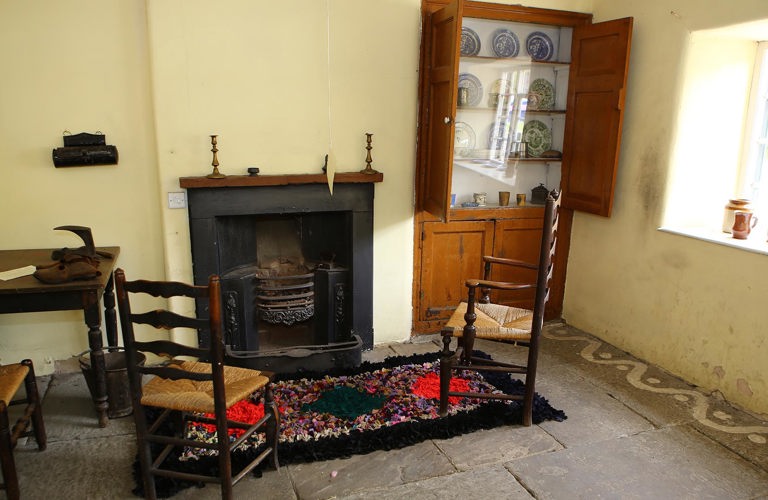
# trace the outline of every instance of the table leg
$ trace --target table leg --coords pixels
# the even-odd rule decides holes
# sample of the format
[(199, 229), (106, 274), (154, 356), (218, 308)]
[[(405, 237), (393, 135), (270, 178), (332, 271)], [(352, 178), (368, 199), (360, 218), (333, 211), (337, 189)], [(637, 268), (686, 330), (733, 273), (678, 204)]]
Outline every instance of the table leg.
[(92, 396), (98, 413), (99, 427), (106, 427), (108, 422), (108, 404), (106, 378), (106, 371), (101, 326), (101, 314), (98, 295), (96, 291), (85, 291), (83, 297), (85, 321), (89, 329), (88, 335), (89, 341), (91, 368), (94, 374), (95, 386), (94, 394)]
[(108, 346), (118, 346), (117, 329), (117, 316), (115, 310), (115, 305), (114, 284), (113, 275), (110, 275), (110, 278), (104, 290), (103, 298), (105, 314), (105, 326)]

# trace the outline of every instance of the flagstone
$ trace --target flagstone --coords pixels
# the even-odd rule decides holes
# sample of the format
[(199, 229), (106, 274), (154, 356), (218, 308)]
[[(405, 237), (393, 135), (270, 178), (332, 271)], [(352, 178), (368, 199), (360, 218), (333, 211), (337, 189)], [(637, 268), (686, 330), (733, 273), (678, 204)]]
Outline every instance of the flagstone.
[(558, 368), (540, 370), (536, 390), (541, 394), (545, 395), (550, 404), (564, 411), (568, 418), (562, 422), (542, 422), (538, 425), (566, 447), (595, 442), (627, 436), (654, 429), (654, 424), (602, 389), (590, 383), (577, 372), (568, 369)]
[(494, 498), (508, 500), (528, 500), (533, 498), (515, 479), (505, 468), (497, 464), (487, 467), (478, 467), (470, 471), (418, 481), (399, 486), (383, 489), (367, 489), (362, 492), (335, 498), (347, 500), (400, 500), (406, 498), (410, 500), (463, 500), (477, 498), (479, 494), (484, 498)]
[(578, 492), (581, 498), (607, 498), (640, 499), (657, 498), (696, 499), (753, 498), (768, 494), (768, 473), (751, 464), (701, 434), (690, 426), (677, 426), (654, 430), (627, 437), (572, 447), (552, 453), (542, 454), (508, 462), (504, 465), (539, 499), (569, 498), (569, 493)]
[(424, 442), (397, 450), (373, 452), (365, 455), (358, 455), (347, 458), (289, 466), (296, 493), (303, 500), (321, 499), (354, 493), (362, 488), (389, 488), (423, 479), (455, 473), (456, 469), (445, 455), (431, 442)]
[(448, 439), (435, 441), (436, 446), (443, 451), (460, 471), (468, 470), (478, 465), (497, 463), (562, 449), (562, 445), (538, 426), (522, 427), (516, 425), (478, 431)]

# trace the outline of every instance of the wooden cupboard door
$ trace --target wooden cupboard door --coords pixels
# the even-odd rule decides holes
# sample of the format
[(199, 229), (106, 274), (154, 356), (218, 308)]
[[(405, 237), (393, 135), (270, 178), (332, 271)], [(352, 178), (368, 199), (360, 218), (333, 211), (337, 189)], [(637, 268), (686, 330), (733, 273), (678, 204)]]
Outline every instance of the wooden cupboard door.
[[(494, 240), (493, 256), (514, 259), (537, 265), (539, 258), (543, 221), (542, 219), (513, 219), (496, 221)], [(520, 283), (536, 283), (537, 271), (500, 265), (495, 265), (492, 269), (491, 280)], [(492, 302), (529, 309), (533, 308), (535, 289), (529, 290), (507, 291), (495, 291), (496, 295), (492, 295)]]
[(428, 53), (429, 83), (426, 96), (427, 114), (427, 128), (423, 198), (422, 208), (438, 218), (447, 221), (450, 197), (454, 143), (454, 125), (456, 110), (456, 98), (458, 74), (459, 45), (462, 25), (463, 0), (453, 0), (447, 6), (431, 15)]
[(572, 42), (572, 59), (568, 97), (568, 114), (566, 120), (562, 167), (563, 208), (578, 210), (607, 217), (611, 215), (619, 152), (632, 27), (632, 17), (595, 24), (575, 27)]
[[(446, 321), (458, 304), (467, 298), (467, 289), (464, 282), (468, 279), (482, 277), (483, 269), (482, 256), (490, 253), (493, 249), (494, 227), (493, 221), (456, 221), (448, 223), (436, 222), (424, 222), (423, 229), (421, 279), (421, 288), (419, 304), (419, 321)], [(439, 329), (437, 322), (434, 328)]]

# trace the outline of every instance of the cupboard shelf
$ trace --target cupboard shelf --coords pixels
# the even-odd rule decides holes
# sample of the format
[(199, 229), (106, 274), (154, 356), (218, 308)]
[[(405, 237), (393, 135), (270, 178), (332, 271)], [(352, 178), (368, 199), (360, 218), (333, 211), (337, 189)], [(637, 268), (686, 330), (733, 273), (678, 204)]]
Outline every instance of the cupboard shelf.
[(483, 63), (501, 63), (512, 66), (521, 67), (545, 67), (566, 68), (570, 68), (570, 62), (558, 61), (539, 61), (527, 58), (518, 58), (485, 56), (477, 55), (475, 56), (461, 56), (461, 61)]
[[(542, 110), (533, 110), (529, 109), (525, 111), (525, 115), (554, 116), (564, 116), (568, 111), (564, 109)], [(483, 112), (485, 113), (498, 111), (498, 107), (484, 106), (457, 106), (457, 112)]]

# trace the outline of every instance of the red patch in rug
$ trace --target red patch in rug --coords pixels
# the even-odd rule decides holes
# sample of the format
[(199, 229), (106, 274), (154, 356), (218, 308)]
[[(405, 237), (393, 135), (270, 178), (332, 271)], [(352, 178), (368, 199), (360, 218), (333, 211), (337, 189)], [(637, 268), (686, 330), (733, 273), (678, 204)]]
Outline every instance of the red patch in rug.
[[(418, 378), (415, 382), (412, 389), (413, 394), (426, 398), (433, 399), (440, 399), (440, 382), (438, 373), (433, 372)], [(469, 384), (467, 380), (459, 378), (451, 378), (449, 386), (451, 392), (469, 392)], [(458, 404), (462, 398), (456, 396), (452, 396), (448, 398), (450, 404)]]
[[(255, 404), (247, 400), (242, 400), (228, 409), (226, 413), (229, 420), (252, 424), (256, 422), (264, 416), (264, 408), (263, 403)], [(217, 430), (215, 424), (207, 424), (201, 423), (207, 432), (213, 433)], [(245, 431), (242, 429), (230, 429), (228, 434), (238, 437)], [(216, 418), (212, 413), (204, 415), (209, 418)]]

